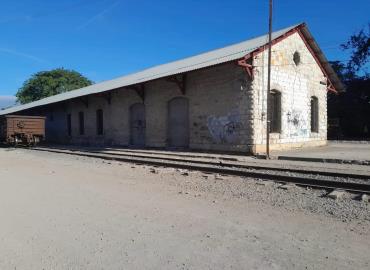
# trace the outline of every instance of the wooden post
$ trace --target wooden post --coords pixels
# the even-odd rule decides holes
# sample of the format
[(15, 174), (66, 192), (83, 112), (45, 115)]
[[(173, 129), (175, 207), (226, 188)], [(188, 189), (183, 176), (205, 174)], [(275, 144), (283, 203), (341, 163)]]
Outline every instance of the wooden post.
[(270, 159), (270, 111), (270, 106), (271, 76), (271, 63), (272, 43), (272, 18), (273, 0), (269, 0), (269, 33), (268, 54), (268, 68), (267, 89), (267, 95), (266, 99), (267, 103), (266, 114), (266, 159)]

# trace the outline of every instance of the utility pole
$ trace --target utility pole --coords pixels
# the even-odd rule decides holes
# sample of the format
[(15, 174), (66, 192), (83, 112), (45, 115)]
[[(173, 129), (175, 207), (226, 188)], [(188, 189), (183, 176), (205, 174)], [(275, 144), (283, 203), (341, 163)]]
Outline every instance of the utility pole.
[(271, 122), (270, 115), (270, 101), (271, 73), (271, 63), (272, 43), (272, 16), (273, 4), (273, 0), (269, 0), (269, 33), (268, 54), (268, 63), (267, 94), (266, 100), (267, 105), (266, 110), (266, 159), (270, 159), (270, 120)]

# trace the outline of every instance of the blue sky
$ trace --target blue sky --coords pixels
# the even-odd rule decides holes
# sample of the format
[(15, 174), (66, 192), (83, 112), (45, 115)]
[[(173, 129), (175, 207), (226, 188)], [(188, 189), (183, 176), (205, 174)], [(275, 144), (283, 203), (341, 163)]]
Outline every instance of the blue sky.
[[(241, 41), (267, 32), (268, 0), (197, 0), (181, 1), (157, 0), (62, 0), (58, 1), (30, 0), (4, 1), (1, 6), (0, 15), (1, 34), (0, 39), (0, 106), (8, 96), (12, 96), (27, 78), (39, 71), (62, 67), (76, 70), (96, 82), (110, 79), (151, 66), (192, 55)], [(330, 60), (348, 60), (348, 55), (340, 51), (338, 46), (354, 32), (362, 28), (369, 20), (370, 0), (347, 1), (343, 0), (311, 1), (286, 0), (274, 2), (274, 31), (301, 22), (306, 22), (317, 41)]]

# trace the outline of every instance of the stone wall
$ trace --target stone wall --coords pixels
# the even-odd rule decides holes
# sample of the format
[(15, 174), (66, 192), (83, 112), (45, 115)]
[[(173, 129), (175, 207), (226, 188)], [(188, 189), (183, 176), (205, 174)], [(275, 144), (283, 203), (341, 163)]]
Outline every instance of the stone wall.
[[(247, 79), (244, 71), (233, 62), (189, 73), (187, 77), (185, 97), (189, 99), (189, 126), (190, 142), (189, 146), (191, 149), (225, 151), (236, 151), (249, 152), (252, 144), (252, 130), (250, 125), (253, 113), (250, 103), (252, 94), (249, 81)], [(98, 145), (117, 145), (128, 146), (130, 141), (129, 107), (134, 104), (142, 101), (134, 90), (124, 89), (112, 90), (111, 104), (108, 104), (107, 100), (100, 96), (88, 96), (88, 107), (80, 100), (68, 101), (61, 105), (53, 105), (44, 112), (47, 116), (47, 140), (53, 142)], [(177, 85), (164, 79), (145, 83), (146, 137), (146, 146), (151, 147), (158, 147), (162, 148), (168, 146), (167, 135), (167, 103), (173, 98), (183, 96)], [(102, 109), (104, 113), (104, 136), (96, 135), (96, 109)], [(78, 114), (81, 110), (85, 114), (85, 135), (79, 135)], [(72, 137), (67, 136), (67, 114), (72, 114)]]
[[(326, 82), (324, 75), (298, 33), (294, 33), (272, 47), (272, 60), (271, 89), (278, 90), (281, 94), (281, 133), (271, 133), (271, 149), (283, 149), (306, 146), (314, 146), (326, 144), (327, 124), (327, 93), (326, 86), (319, 82)], [(266, 50), (254, 57), (253, 64), (255, 71), (255, 78), (253, 82), (253, 102), (254, 114), (253, 125), (254, 133), (253, 140), (255, 145), (254, 152), (264, 152), (266, 141), (266, 112), (267, 66), (268, 54)], [(310, 101), (312, 96), (317, 96), (319, 103), (319, 133), (311, 132), (311, 126)], [(300, 55), (300, 64), (296, 65), (293, 60), (293, 55), (297, 50)]]
[[(168, 102), (175, 97), (187, 97), (189, 104), (189, 148), (197, 150), (248, 152), (260, 153), (265, 151), (266, 137), (266, 114), (267, 62), (267, 50), (255, 55), (253, 60), (254, 72), (254, 81), (249, 81), (245, 71), (234, 63), (227, 63), (187, 73), (186, 92), (184, 96), (176, 84), (165, 79), (145, 83), (146, 139), (146, 146), (164, 148), (168, 146), (168, 116)], [(308, 146), (326, 145), (327, 120), (326, 101), (326, 88), (324, 75), (297, 32), (273, 46), (272, 63), (272, 88), (281, 92), (282, 105), (281, 112), (281, 132), (271, 134), (271, 150)], [(88, 107), (79, 99), (52, 105), (44, 110), (43, 114), (48, 116), (47, 125), (47, 139), (53, 142), (98, 145), (113, 145), (128, 146), (130, 142), (130, 106), (143, 101), (134, 90), (124, 89), (111, 90), (111, 104), (101, 95), (88, 96)], [(319, 102), (319, 132), (311, 132), (310, 123), (310, 101), (312, 96), (317, 97)], [(100, 108), (104, 113), (104, 136), (96, 135), (96, 112)], [(82, 110), (85, 115), (85, 135), (79, 135), (78, 114)], [(67, 114), (72, 114), (72, 136), (67, 135)], [(300, 55), (301, 63), (296, 65), (293, 60), (293, 55), (297, 50)]]

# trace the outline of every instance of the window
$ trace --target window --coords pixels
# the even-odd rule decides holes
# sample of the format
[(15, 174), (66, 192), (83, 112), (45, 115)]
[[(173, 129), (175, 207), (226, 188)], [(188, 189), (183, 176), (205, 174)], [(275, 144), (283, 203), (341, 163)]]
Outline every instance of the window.
[(277, 91), (274, 90), (270, 92), (269, 108), (270, 128), (270, 132), (273, 133), (280, 133), (281, 131), (281, 93)]
[(68, 136), (71, 136), (72, 135), (72, 131), (71, 118), (71, 114), (67, 114), (67, 130)]
[(97, 129), (97, 135), (103, 135), (104, 126), (103, 125), (103, 110), (100, 109), (96, 111)]
[(84, 112), (79, 112), (79, 133), (80, 135), (84, 135), (85, 133), (84, 117)]
[(293, 54), (293, 60), (296, 66), (298, 66), (301, 62), (301, 57), (299, 52), (298, 51), (294, 51), (296, 52)]
[(314, 96), (312, 97), (311, 98), (311, 132), (318, 132), (319, 130), (319, 115), (318, 98)]

